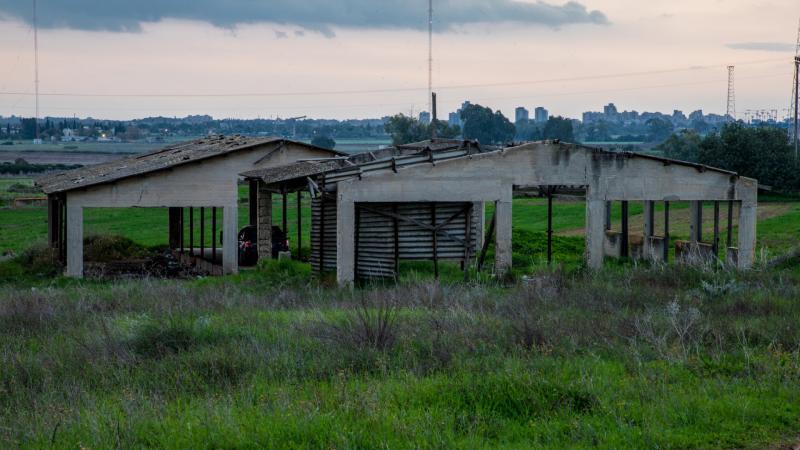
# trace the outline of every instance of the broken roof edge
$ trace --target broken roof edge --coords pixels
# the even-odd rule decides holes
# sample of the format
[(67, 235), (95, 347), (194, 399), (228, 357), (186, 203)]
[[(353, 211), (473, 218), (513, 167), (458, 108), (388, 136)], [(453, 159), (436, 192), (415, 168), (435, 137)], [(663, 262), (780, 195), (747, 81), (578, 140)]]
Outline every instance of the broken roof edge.
[(34, 180), (34, 184), (42, 189), (46, 195), (68, 192), (74, 190), (87, 188), (160, 172), (191, 164), (225, 156), (231, 153), (255, 148), (264, 145), (273, 144), (284, 145), (288, 143), (305, 147), (311, 149), (329, 153), (336, 156), (347, 156), (347, 153), (281, 137), (251, 137), (251, 141), (219, 151), (199, 156), (195, 158), (183, 159), (172, 163), (150, 168), (146, 168), (116, 177), (105, 178), (109, 173), (93, 174), (98, 178), (92, 181), (84, 183), (77, 183), (73, 186), (64, 186), (68, 181), (63, 178), (73, 179), (84, 174), (91, 175), (95, 172), (104, 169), (111, 170), (116, 167), (123, 167), (127, 163), (142, 161), (170, 151), (182, 150), (187, 147), (204, 145), (211, 140), (226, 141), (233, 139), (248, 139), (248, 137), (236, 134), (231, 136), (217, 135), (173, 144), (148, 152), (133, 155), (108, 162), (50, 174), (38, 177)]

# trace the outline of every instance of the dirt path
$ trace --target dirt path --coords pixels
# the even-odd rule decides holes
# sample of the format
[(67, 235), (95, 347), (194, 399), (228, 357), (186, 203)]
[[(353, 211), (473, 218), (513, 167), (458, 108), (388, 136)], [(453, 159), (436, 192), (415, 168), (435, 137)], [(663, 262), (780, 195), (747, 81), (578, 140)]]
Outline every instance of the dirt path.
[[(689, 235), (689, 208), (670, 211), (670, 234)], [(793, 207), (789, 203), (767, 203), (758, 206), (758, 220), (760, 221), (786, 214)], [(709, 235), (713, 233), (713, 206), (705, 206), (703, 210), (703, 235)], [(629, 224), (631, 234), (643, 234), (644, 224), (644, 214), (630, 215)], [(720, 205), (720, 229), (723, 234), (727, 226), (727, 202)], [(555, 233), (564, 236), (582, 236), (585, 232), (584, 228), (578, 228)], [(656, 212), (656, 234), (663, 233), (663, 212)], [(613, 221), (611, 229), (620, 229), (620, 221)], [(734, 208), (734, 227), (738, 222), (738, 210)]]

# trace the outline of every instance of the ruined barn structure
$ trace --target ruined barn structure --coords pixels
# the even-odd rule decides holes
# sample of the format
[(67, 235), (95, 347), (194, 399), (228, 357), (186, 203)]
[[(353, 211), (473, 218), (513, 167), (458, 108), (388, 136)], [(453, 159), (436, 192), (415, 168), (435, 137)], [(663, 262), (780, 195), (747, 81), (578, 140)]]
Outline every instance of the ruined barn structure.
[[(744, 269), (753, 264), (756, 234), (757, 182), (728, 171), (700, 165), (639, 154), (608, 151), (558, 142), (533, 142), (500, 147), (483, 147), (471, 142), (437, 140), (407, 146), (408, 153), (317, 162), (304, 161), (282, 167), (243, 172), (244, 176), (264, 190), (309, 190), (312, 194), (312, 265), (316, 272), (335, 271), (338, 282), (345, 285), (359, 278), (395, 277), (400, 260), (434, 260), (457, 260), (466, 267), (482, 265), (491, 236), (494, 241), (494, 271), (499, 275), (512, 268), (512, 200), (515, 189), (534, 188), (550, 193), (563, 186), (582, 191), (586, 199), (586, 261), (591, 268), (600, 268), (606, 256), (644, 258), (663, 261), (669, 258), (670, 202), (689, 201), (690, 241), (678, 243), (683, 254), (719, 255), (720, 203), (728, 204), (728, 259)], [(627, 219), (628, 202), (644, 202), (645, 234), (636, 240), (629, 235)], [(711, 243), (702, 240), (703, 202), (714, 202), (714, 235)], [(613, 201), (622, 203), (622, 231), (610, 231), (610, 210)], [(656, 203), (663, 203), (663, 235), (656, 235)], [(488, 202), (494, 205), (494, 215), (487, 227), (483, 222), (483, 209)], [(738, 209), (738, 247), (732, 247), (734, 207)]]
[[(515, 193), (534, 190), (548, 197), (548, 249), (552, 242), (552, 196), (563, 191), (586, 198), (585, 255), (588, 266), (599, 269), (606, 257), (625, 257), (661, 261), (694, 257), (720, 259), (744, 269), (753, 265), (756, 238), (757, 182), (732, 172), (696, 164), (633, 153), (609, 151), (554, 141), (488, 146), (472, 141), (439, 139), (391, 147), (378, 151), (349, 155), (285, 139), (213, 136), (164, 148), (154, 152), (37, 179), (48, 196), (49, 241), (66, 261), (66, 274), (78, 277), (83, 275), (83, 218), (85, 209), (117, 207), (169, 208), (165, 220), (171, 249), (186, 262), (207, 267), (209, 273), (235, 273), (238, 269), (238, 186), (244, 182), (249, 186), (247, 224), (255, 229), (259, 259), (272, 257), (272, 225), (288, 232), (287, 205), (291, 198), (297, 202), (297, 254), (302, 248), (302, 201), (311, 197), (310, 263), (316, 273), (335, 272), (338, 283), (347, 284), (359, 279), (389, 279), (397, 276), (401, 261), (432, 261), (437, 276), (440, 262), (459, 262), (465, 271), (487, 267), (499, 276), (509, 271), (512, 264), (512, 200)], [(690, 239), (680, 242), (669, 235), (678, 215), (670, 213), (670, 203), (689, 202)], [(643, 203), (644, 231), (641, 235), (630, 234), (628, 219), (629, 202)], [(703, 236), (703, 204), (713, 203), (713, 236)], [(622, 205), (621, 229), (612, 231), (610, 212), (615, 203)], [(727, 213), (727, 242), (720, 242), (721, 205)], [(279, 195), (282, 221), (273, 225), (273, 198)], [(211, 224), (203, 229), (210, 214)]]
[[(48, 196), (48, 240), (66, 263), (67, 276), (81, 277), (84, 271), (83, 250), (84, 228), (84, 210), (88, 208), (168, 208), (167, 227), (170, 247), (178, 252), (188, 261), (204, 265), (213, 273), (235, 273), (238, 269), (238, 192), (239, 174), (245, 171), (286, 165), (300, 160), (341, 157), (342, 153), (280, 138), (257, 138), (238, 136), (213, 136), (168, 146), (159, 150), (118, 160), (43, 177), (36, 181)], [(259, 199), (255, 189), (251, 189), (249, 197), (250, 224), (257, 223), (258, 204), (272, 200), (263, 196)], [(210, 215), (210, 227), (206, 226)]]

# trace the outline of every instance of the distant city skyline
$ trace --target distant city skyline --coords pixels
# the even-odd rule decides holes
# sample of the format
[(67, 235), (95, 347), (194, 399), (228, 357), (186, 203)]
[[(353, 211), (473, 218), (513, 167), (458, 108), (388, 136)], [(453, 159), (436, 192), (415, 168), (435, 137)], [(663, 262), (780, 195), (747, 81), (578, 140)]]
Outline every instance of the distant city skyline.
[[(306, 17), (296, 8), (279, 17), (240, 1), (220, 2), (231, 15), (215, 19), (216, 4), (202, 1), (195, 11), (182, 11), (176, 1), (143, 2), (135, 14), (119, 14), (99, 0), (81, 0), (80, 5), (44, 0), (40, 3), (40, 80), (43, 94), (86, 94), (41, 96), (41, 116), (89, 116), (114, 119), (201, 114), (234, 118), (312, 117), (338, 119), (379, 117), (400, 113), (416, 117), (427, 108), (426, 4), (384, 4), (359, 18), (336, 13), (349, 2), (317, 2), (320, 14)], [(631, 0), (583, 0), (578, 3), (491, 0), (481, 3), (492, 13), (481, 16), (469, 1), (460, 9), (443, 4), (435, 17), (434, 84), (442, 120), (465, 99), (500, 111), (513, 120), (516, 106), (546, 105), (551, 115), (580, 118), (582, 113), (613, 101), (629, 110), (669, 112), (674, 109), (724, 114), (726, 103), (726, 64), (736, 65), (737, 110), (783, 110), (789, 107), (792, 56), (800, 4), (794, 0), (775, 0), (766, 5), (746, 1), (682, 0), (666, 3)], [(33, 88), (33, 47), (28, 2), (0, 2), (0, 115), (33, 116)]]

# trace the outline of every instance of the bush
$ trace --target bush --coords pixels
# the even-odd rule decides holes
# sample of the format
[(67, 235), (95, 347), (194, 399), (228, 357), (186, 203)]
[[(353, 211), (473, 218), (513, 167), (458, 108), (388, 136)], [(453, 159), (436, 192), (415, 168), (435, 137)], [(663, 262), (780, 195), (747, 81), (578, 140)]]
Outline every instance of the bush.
[(63, 269), (63, 264), (59, 261), (58, 254), (58, 250), (45, 244), (37, 244), (24, 251), (17, 257), (16, 261), (28, 274), (40, 276), (54, 276), (60, 273)]
[(84, 238), (84, 259), (89, 262), (107, 262), (146, 258), (150, 255), (150, 251), (128, 238), (110, 235), (95, 235)]
[(41, 189), (35, 186), (16, 183), (8, 187), (7, 192), (12, 193), (33, 194), (42, 193)]

